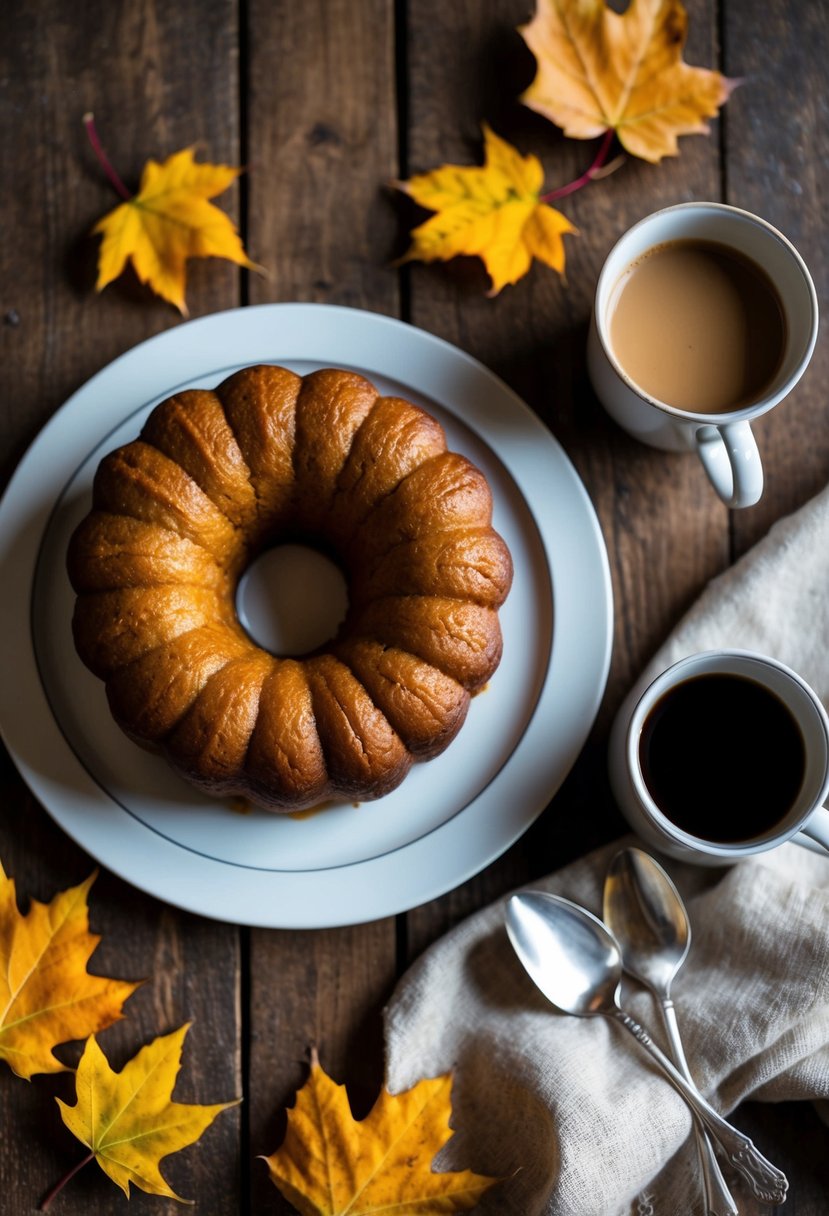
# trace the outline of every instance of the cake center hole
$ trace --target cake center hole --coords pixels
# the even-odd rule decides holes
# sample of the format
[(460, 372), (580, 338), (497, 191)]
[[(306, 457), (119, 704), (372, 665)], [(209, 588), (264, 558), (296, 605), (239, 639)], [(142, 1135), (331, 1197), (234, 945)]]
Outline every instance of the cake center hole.
[(240, 580), (236, 598), (237, 613), (243, 626), (257, 644), (275, 655), (286, 656), (301, 656), (317, 648), (334, 636), (347, 611), (348, 601), (345, 578), (337, 565), (321, 552), (303, 545), (287, 544), (264, 551), (250, 566)]

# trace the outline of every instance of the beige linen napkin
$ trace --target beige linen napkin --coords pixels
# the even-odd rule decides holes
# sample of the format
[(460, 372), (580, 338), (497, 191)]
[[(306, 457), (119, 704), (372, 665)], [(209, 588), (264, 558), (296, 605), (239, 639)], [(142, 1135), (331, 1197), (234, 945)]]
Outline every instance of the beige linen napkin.
[[(454, 1137), (438, 1159), (438, 1168), (468, 1167), (509, 1179), (487, 1194), (478, 1210), (491, 1216), (688, 1216), (701, 1210), (697, 1165), (686, 1106), (621, 1027), (604, 1019), (579, 1019), (555, 1013), (538, 993), (514, 956), (504, 930), (503, 900), (471, 917), (431, 948), (402, 979), (386, 1012), (387, 1083), (396, 1092), (422, 1078), (454, 1069)], [(730, 1112), (743, 1100), (829, 1099), (829, 860), (792, 843), (725, 869), (708, 870), (660, 858), (687, 900), (693, 931), (692, 949), (673, 991), (686, 1049), (697, 1084), (722, 1113)], [(755, 649), (792, 665), (829, 703), (829, 487), (798, 512), (775, 525), (768, 536), (728, 572), (713, 581), (648, 666), (655, 673), (690, 652), (721, 646)], [(609, 860), (630, 837), (606, 847), (533, 885), (563, 894), (600, 914), (604, 876)], [(664, 1043), (658, 1014), (649, 995), (626, 983), (624, 1004)]]

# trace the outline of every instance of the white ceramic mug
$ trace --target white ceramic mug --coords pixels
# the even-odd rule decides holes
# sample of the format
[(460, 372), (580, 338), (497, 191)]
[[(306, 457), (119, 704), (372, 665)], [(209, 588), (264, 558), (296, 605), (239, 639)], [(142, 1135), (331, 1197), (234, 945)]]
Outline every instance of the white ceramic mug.
[[(618, 712), (611, 731), (609, 746), (609, 779), (617, 804), (634, 831), (651, 846), (674, 858), (706, 865), (731, 864), (745, 856), (766, 851), (793, 839), (817, 850), (829, 850), (829, 811), (823, 806), (829, 795), (829, 718), (818, 696), (795, 671), (775, 659), (747, 650), (711, 650), (692, 655), (675, 663), (650, 682), (643, 678), (631, 691)], [(805, 769), (799, 792), (787, 815), (770, 829), (751, 838), (733, 843), (714, 842), (685, 832), (663, 813), (650, 792), (641, 766), (640, 737), (649, 712), (670, 689), (692, 677), (716, 673), (747, 677), (765, 686), (781, 700), (798, 726), (804, 743)], [(696, 762), (705, 764), (704, 754)]]
[[(599, 277), (588, 342), (588, 372), (595, 391), (608, 413), (630, 434), (653, 447), (675, 451), (696, 450), (715, 490), (728, 507), (747, 507), (759, 501), (763, 487), (762, 463), (749, 422), (777, 405), (797, 383), (811, 358), (818, 331), (818, 304), (814, 285), (806, 265), (792, 244), (769, 223), (741, 209), (717, 203), (695, 202), (668, 207), (642, 219), (624, 234), (609, 253)], [(729, 247), (760, 265), (777, 290), (786, 318), (786, 342), (778, 372), (755, 401), (726, 415), (688, 411), (651, 397), (635, 384), (616, 359), (609, 336), (609, 306), (617, 283), (632, 262), (654, 247), (670, 240), (709, 240)]]

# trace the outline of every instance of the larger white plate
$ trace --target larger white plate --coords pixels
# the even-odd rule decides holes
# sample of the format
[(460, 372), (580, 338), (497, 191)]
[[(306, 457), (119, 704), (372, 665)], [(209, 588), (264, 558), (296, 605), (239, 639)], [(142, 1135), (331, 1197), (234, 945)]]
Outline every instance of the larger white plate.
[[(99, 862), (143, 890), (199, 914), (248, 925), (307, 928), (357, 923), (403, 911), (451, 889), (486, 866), (523, 833), (556, 793), (586, 740), (604, 690), (611, 650), (612, 600), (606, 551), (595, 513), (577, 474), (560, 446), (530, 409), (485, 367), (448, 343), (397, 320), (368, 312), (311, 304), (273, 304), (218, 314), (179, 326), (141, 344), (104, 369), (66, 402), (26, 453), (0, 505), (0, 629), (4, 674), (0, 687), (0, 724), (7, 745), (26, 782), (56, 821)], [(214, 385), (237, 368), (256, 362), (282, 363), (302, 373), (320, 366), (351, 367), (369, 376), (379, 388), (421, 403), (444, 423), (450, 446), (466, 454), (485, 471), (494, 492), (494, 523), (509, 544), (515, 565), (514, 587), (501, 613), (505, 658), (485, 693), (474, 699), (461, 734), (441, 757), (415, 767), (398, 790), (374, 803), (338, 805), (304, 819), (252, 811), (242, 817), (226, 803), (205, 798), (175, 777), (164, 762), (132, 745), (112, 723), (101, 684), (78, 661), (71, 638), (72, 594), (65, 571), (65, 546), (75, 525), (88, 509), (93, 474), (103, 453), (135, 437), (151, 406), (178, 388)]]

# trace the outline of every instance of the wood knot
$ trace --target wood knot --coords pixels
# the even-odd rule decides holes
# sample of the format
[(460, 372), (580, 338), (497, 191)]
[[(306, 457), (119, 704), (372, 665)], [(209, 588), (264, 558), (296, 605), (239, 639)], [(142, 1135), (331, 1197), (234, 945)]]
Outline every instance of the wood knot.
[(343, 140), (340, 134), (334, 128), (323, 122), (316, 122), (307, 135), (308, 144), (312, 147), (328, 146), (337, 147), (342, 146)]

